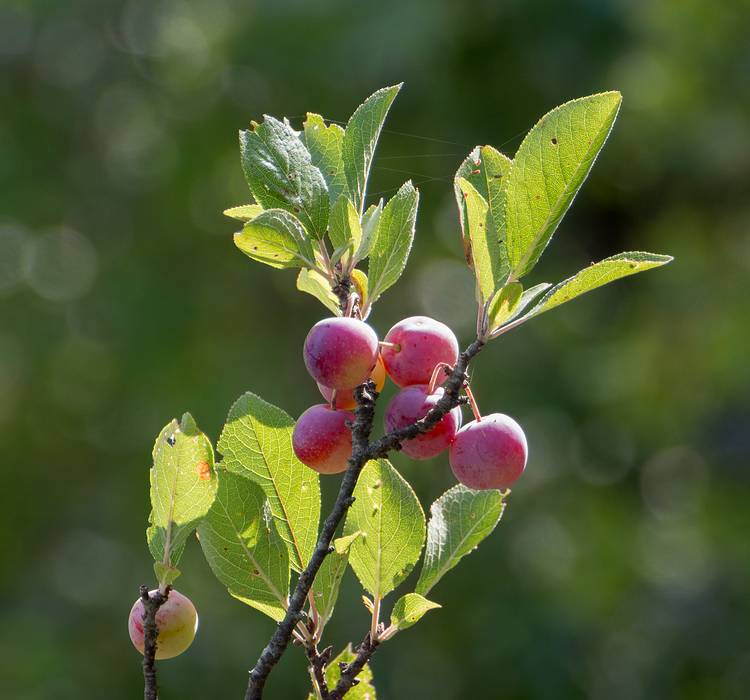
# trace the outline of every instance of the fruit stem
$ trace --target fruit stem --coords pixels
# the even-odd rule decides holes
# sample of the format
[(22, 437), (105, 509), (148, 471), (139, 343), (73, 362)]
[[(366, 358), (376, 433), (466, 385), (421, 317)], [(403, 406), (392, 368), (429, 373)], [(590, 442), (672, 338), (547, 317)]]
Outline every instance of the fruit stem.
[(428, 385), (428, 395), (433, 394), (436, 388), (437, 384), (437, 380), (441, 371), (447, 375), (448, 373), (453, 371), (453, 367), (447, 363), (441, 362), (437, 364), (433, 370), (430, 381)]
[(481, 414), (477, 402), (471, 389), (468, 383), (464, 383), (464, 389), (466, 394), (469, 399), (470, 404), (474, 415), (477, 422), (481, 422)]
[(400, 344), (390, 342), (386, 341), (379, 341), (379, 346), (382, 348), (391, 348), (396, 352), (400, 352), (401, 348)]

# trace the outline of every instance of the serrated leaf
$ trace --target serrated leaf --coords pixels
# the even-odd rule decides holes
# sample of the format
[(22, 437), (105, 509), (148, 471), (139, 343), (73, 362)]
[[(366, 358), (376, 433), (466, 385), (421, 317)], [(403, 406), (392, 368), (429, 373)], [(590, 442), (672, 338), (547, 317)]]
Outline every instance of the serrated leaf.
[(373, 157), (382, 127), (390, 107), (401, 87), (400, 84), (378, 90), (356, 109), (347, 124), (342, 144), (342, 157), (350, 196), (359, 214), (363, 213), (366, 188)]
[(481, 176), (485, 178), (486, 191), (483, 195), (488, 202), (491, 219), (494, 224), (494, 230), (499, 239), (501, 256), (499, 263), (501, 269), (500, 276), (505, 277), (510, 271), (510, 267), (505, 246), (505, 191), (507, 176), (511, 168), (512, 160), (491, 146), (483, 146), (480, 150), (480, 166)]
[(498, 327), (514, 314), (516, 308), (522, 300), (523, 287), (520, 283), (516, 282), (503, 287), (495, 296), (489, 306), (487, 314), (489, 330), (493, 330)]
[(324, 236), (328, 222), (329, 206), (328, 188), (321, 172), (312, 162), (310, 153), (296, 132), (286, 123), (266, 115), (262, 124), (256, 124), (250, 129), (240, 131), (240, 147), (243, 170), (254, 199), (265, 209), (284, 209), (298, 218), (311, 236), (320, 239)]
[(231, 218), (245, 222), (254, 218), (263, 212), (263, 207), (257, 204), (248, 204), (230, 208), (223, 211), (223, 214)]
[(330, 283), (325, 276), (316, 270), (312, 270), (304, 268), (298, 274), (296, 285), (299, 290), (307, 293), (313, 296), (335, 315), (341, 315), (340, 303), (338, 298), (331, 289)]
[(164, 574), (168, 569), (176, 568), (187, 538), (208, 511), (215, 498), (217, 486), (213, 448), (207, 437), (199, 431), (191, 415), (186, 412), (179, 424), (175, 419), (166, 425), (157, 438), (153, 450), (153, 466), (150, 472), (150, 498), (152, 507), (147, 534), (149, 548), (155, 560), (164, 565)]
[(368, 269), (370, 304), (375, 303), (382, 293), (397, 281), (405, 267), (413, 241), (419, 195), (409, 180), (399, 190), (387, 203), (381, 215), (377, 230), (377, 234), (370, 253)]
[[(346, 694), (347, 700), (377, 700), (375, 687), (372, 685), (373, 675), (369, 664), (366, 664), (356, 677), (359, 683), (353, 686)], [(356, 657), (350, 644), (345, 649), (332, 660), (329, 663), (325, 671), (326, 682), (329, 690), (333, 689), (341, 678), (340, 664), (348, 664), (354, 661)], [(309, 694), (309, 700), (316, 700), (315, 694)]]
[(377, 598), (383, 598), (408, 576), (419, 558), (425, 538), (425, 518), (420, 504), (411, 487), (386, 459), (369, 461), (362, 471), (354, 491), (355, 502), (350, 509), (345, 522), (344, 534), (349, 535), (359, 531), (363, 534), (352, 543), (350, 550), (350, 564), (364, 588)]
[(496, 237), (500, 246), (498, 264), (499, 270), (498, 277), (506, 278), (510, 270), (504, 243), (505, 237), (505, 185), (512, 161), (492, 146), (476, 146), (460, 165), (454, 177), (454, 194), (456, 198), (466, 261), (472, 268), (471, 245), (466, 219), (466, 202), (459, 181), (463, 179), (469, 182), (487, 203), (490, 217)]
[(314, 253), (300, 221), (283, 209), (268, 209), (244, 224), (242, 231), (234, 234), (235, 245), (250, 258), (279, 269), (299, 267), (314, 267)]
[(369, 255), (376, 236), (379, 223), (383, 208), (383, 199), (381, 198), (377, 205), (371, 205), (365, 212), (362, 217), (362, 235), (359, 247), (355, 252), (354, 258), (355, 264), (360, 261), (366, 259)]
[(350, 262), (355, 250), (359, 248), (362, 237), (362, 230), (358, 212), (346, 196), (342, 196), (336, 202), (331, 211), (329, 223), (329, 238), (335, 250), (341, 249), (348, 252), (346, 256), (345, 265)]
[(475, 491), (461, 485), (457, 485), (446, 492), (433, 503), (430, 509), (430, 519), (428, 524), (427, 541), (423, 566), (415, 589), (417, 593), (426, 596), (436, 583), (465, 556), (475, 549), (481, 541), (493, 531), (502, 516), (505, 506), (502, 493), (493, 490)]
[(348, 563), (350, 545), (361, 533), (354, 533), (350, 536), (339, 538), (333, 542), (334, 551), (328, 554), (320, 568), (313, 584), (313, 593), (320, 620), (320, 625), (322, 629), (331, 618), (338, 595), (340, 584)]
[(466, 228), (470, 243), (469, 248), (473, 270), (476, 280), (476, 295), (478, 303), (482, 305), (491, 298), (495, 291), (504, 281), (500, 264), (501, 256), (500, 247), (489, 212), (489, 208), (487, 202), (467, 180), (460, 178), (458, 183), (464, 195), (467, 217)]
[(344, 134), (344, 129), (339, 125), (332, 123), (327, 126), (322, 116), (314, 113), (307, 113), (307, 117), (303, 125), (304, 142), (311, 156), (311, 161), (321, 172), (328, 186), (329, 199), (331, 204), (335, 203), (341, 195), (347, 195), (348, 191), (341, 153)]
[(288, 547), (291, 567), (300, 572), (307, 564), (316, 544), (320, 509), (320, 487), (317, 473), (303, 465), (294, 455), (291, 439), (294, 423), (291, 417), (279, 408), (265, 401), (251, 392), (247, 392), (232, 405), (217, 447), (224, 457), (223, 463), (229, 470), (256, 481), (266, 494), (277, 530)]
[(674, 258), (670, 256), (641, 252), (624, 252), (593, 264), (549, 290), (527, 314), (524, 318), (530, 318), (547, 311), (590, 291), (621, 278), (667, 264)]
[(429, 600), (417, 593), (408, 593), (400, 598), (394, 606), (390, 620), (391, 625), (400, 631), (412, 626), (422, 618), (429, 610), (440, 608), (443, 606)]
[(520, 146), (508, 175), (506, 194), (506, 242), (514, 280), (520, 278), (533, 268), (589, 172), (613, 125), (621, 103), (621, 95), (617, 92), (606, 92), (571, 101), (549, 112), (533, 127)]
[(208, 513), (198, 526), (199, 541), (207, 561), (214, 574), (232, 596), (278, 621), (283, 620), (289, 589), (289, 557), (285, 544), (264, 517), (265, 496), (260, 486), (244, 476), (223, 469), (219, 472), (219, 486), (215, 501)]

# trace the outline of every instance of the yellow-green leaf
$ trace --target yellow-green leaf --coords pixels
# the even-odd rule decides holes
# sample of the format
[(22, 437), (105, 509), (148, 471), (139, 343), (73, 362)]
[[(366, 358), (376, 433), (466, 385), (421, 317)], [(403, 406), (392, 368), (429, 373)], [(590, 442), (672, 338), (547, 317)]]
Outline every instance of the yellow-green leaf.
[(429, 600), (417, 593), (408, 593), (400, 598), (395, 604), (392, 612), (390, 621), (393, 626), (399, 631), (406, 629), (417, 623), (429, 610), (440, 608), (443, 606)]
[(231, 218), (245, 222), (250, 220), (262, 213), (263, 207), (256, 204), (248, 204), (230, 208), (223, 211), (223, 214)]
[(333, 292), (327, 278), (322, 274), (316, 270), (302, 268), (298, 274), (296, 285), (299, 290), (307, 293), (313, 296), (335, 315), (341, 315), (340, 303), (338, 298)]

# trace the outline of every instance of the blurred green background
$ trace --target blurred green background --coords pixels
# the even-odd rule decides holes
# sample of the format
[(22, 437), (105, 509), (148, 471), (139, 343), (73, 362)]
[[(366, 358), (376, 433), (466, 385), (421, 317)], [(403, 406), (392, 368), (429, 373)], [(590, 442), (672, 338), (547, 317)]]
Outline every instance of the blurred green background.
[[(320, 398), (301, 361), (301, 342), (324, 308), (294, 289), (294, 275), (248, 261), (232, 244), (233, 225), (220, 211), (249, 200), (238, 160), (237, 130), (265, 113), (289, 117), (298, 128), (307, 109), (343, 121), (377, 87), (405, 80), (382, 139), (369, 191), (389, 195), (410, 176), (423, 193), (416, 240), (408, 272), (377, 306), (371, 321), (381, 333), (405, 315), (424, 312), (452, 325), (465, 345), (471, 339), (474, 314), (469, 273), (463, 266), (450, 180), (457, 165), (475, 143), (491, 143), (512, 156), (525, 131), (546, 111), (570, 98), (612, 88), (624, 92), (624, 104), (610, 142), (529, 282), (558, 281), (593, 261), (622, 250), (649, 250), (677, 257), (669, 267), (612, 285), (528, 324), (491, 345), (477, 362), (474, 385), (481, 406), (513, 414), (528, 430), (531, 460), (497, 532), (432, 592), (444, 608), (378, 651), (373, 665), (380, 698), (623, 698), (746, 699), (750, 685), (750, 403), (748, 273), (750, 266), (750, 55), (748, 2), (612, 0), (469, 2), (417, 0), (379, 3), (227, 0), (4, 1), (0, 11), (0, 433), (4, 477), (0, 497), (0, 634), (2, 695), (11, 699), (132, 698), (141, 694), (140, 658), (127, 639), (126, 618), (139, 584), (153, 580), (144, 535), (150, 450), (159, 429), (187, 409), (214, 440), (234, 399), (249, 388), (295, 415)], [(160, 666), (163, 698), (240, 698), (251, 666), (272, 630), (272, 622), (224, 594), (193, 543), (183, 560), (180, 589), (196, 602), (202, 625), (190, 653)], [(352, 576), (327, 635), (336, 648), (363, 635), (368, 618)], [(395, 459), (426, 506), (453, 482), (446, 459), (414, 464)], [(303, 698), (308, 685), (301, 652), (293, 650), (270, 680), (269, 698)], [(328, 499), (337, 479), (324, 481)]]

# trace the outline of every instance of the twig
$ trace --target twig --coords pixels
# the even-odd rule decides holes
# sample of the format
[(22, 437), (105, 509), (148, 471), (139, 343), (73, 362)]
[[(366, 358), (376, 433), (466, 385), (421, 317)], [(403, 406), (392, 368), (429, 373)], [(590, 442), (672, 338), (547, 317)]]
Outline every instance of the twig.
[(345, 665), (341, 670), (341, 675), (339, 680), (334, 688), (328, 695), (328, 700), (340, 700), (355, 685), (360, 681), (356, 677), (362, 670), (377, 648), (379, 643), (371, 640), (369, 632), (357, 648), (355, 659), (350, 663)]
[(325, 675), (325, 668), (332, 654), (333, 648), (329, 646), (319, 654), (316, 643), (306, 647), (306, 652), (310, 665), (311, 672), (317, 686), (318, 692), (323, 700), (329, 700), (329, 691)]
[(455, 367), (443, 385), (444, 393), (425, 417), (408, 426), (392, 431), (369, 445), (369, 458), (385, 457), (391, 451), (400, 449), (402, 442), (413, 438), (430, 430), (451, 410), (460, 404), (460, 393), (467, 378), (466, 371), (470, 362), (481, 350), (485, 346), (485, 341), (477, 339), (461, 353)]
[(156, 613), (167, 600), (172, 586), (166, 586), (164, 592), (157, 590), (151, 595), (147, 586), (141, 586), (139, 590), (144, 609), (143, 617), (144, 643), (143, 667), (144, 685), (144, 700), (158, 700), (158, 689), (155, 659), (157, 644), (158, 629), (156, 622)]
[[(245, 700), (260, 700), (268, 677), (288, 646), (296, 623), (300, 620), (305, 600), (321, 565), (329, 552), (335, 532), (354, 500), (352, 495), (362, 469), (369, 460), (379, 457), (384, 457), (391, 451), (400, 449), (402, 442), (429, 431), (451, 410), (461, 403), (460, 393), (466, 378), (466, 370), (470, 361), (480, 352), (486, 342), (478, 338), (461, 353), (455, 367), (443, 385), (444, 393), (425, 417), (406, 427), (389, 433), (374, 442), (370, 442), (377, 392), (371, 379), (355, 389), (357, 404), (352, 432), (353, 450), (334, 505), (324, 522), (314, 551), (306, 568), (300, 575), (284, 618), (279, 624), (250, 674)], [(369, 633), (358, 649), (358, 658), (347, 667), (354, 670), (353, 680), (377, 647), (377, 641), (371, 641)], [(341, 699), (352, 683), (346, 689), (340, 690), (338, 695), (331, 693), (331, 698)], [(360, 652), (366, 656), (357, 668)]]

